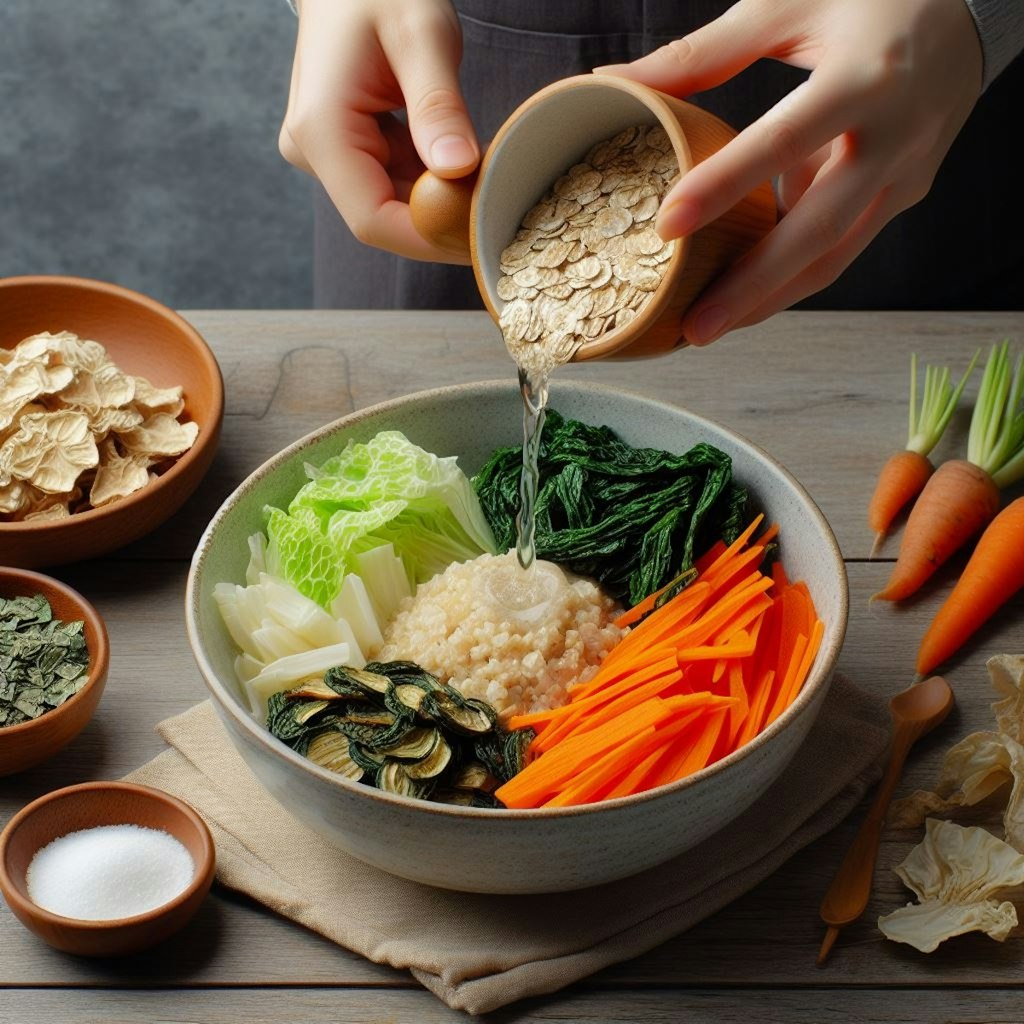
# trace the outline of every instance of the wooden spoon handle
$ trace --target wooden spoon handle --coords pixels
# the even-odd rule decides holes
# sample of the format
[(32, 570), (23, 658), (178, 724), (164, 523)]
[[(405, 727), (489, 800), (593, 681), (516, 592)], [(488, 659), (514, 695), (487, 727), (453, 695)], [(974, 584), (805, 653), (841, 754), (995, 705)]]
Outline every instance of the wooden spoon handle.
[(905, 761), (916, 735), (914, 724), (897, 723), (893, 738), (889, 762), (876, 796), (858, 833), (848, 850), (838, 871), (821, 904), (820, 912), (822, 920), (828, 925), (845, 925), (859, 918), (866, 907), (870, 896), (874, 871), (884, 819)]

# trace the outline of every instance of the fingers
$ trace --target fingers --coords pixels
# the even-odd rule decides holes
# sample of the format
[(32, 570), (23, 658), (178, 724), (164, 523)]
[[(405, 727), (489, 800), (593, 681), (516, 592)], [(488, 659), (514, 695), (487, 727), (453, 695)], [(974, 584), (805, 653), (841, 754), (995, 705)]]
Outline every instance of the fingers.
[(845, 267), (838, 255), (848, 233), (879, 193), (880, 179), (874, 162), (857, 159), (841, 151), (828, 162), (797, 204), (768, 235), (710, 287), (685, 317), (683, 327), (687, 340), (696, 345), (709, 343), (779, 295), (788, 296), (791, 282), (803, 278), (811, 266), (826, 267), (836, 276)]
[(669, 239), (693, 233), (725, 213), (761, 183), (777, 176), (804, 161), (857, 123), (862, 111), (859, 98), (840, 76), (814, 77), (801, 85), (717, 152), (685, 174), (663, 201), (655, 226), (662, 238)]
[(884, 227), (904, 208), (904, 204), (896, 202), (890, 190), (883, 190), (861, 215), (840, 243), (826, 255), (812, 263), (769, 298), (735, 323), (732, 328), (746, 327), (760, 322), (829, 286), (846, 270), (867, 247)]
[(356, 237), (366, 244), (385, 249), (409, 258), (432, 261), (465, 263), (469, 261), (431, 245), (420, 236), (413, 226), (408, 205), (400, 200), (386, 166), (389, 156), (389, 147), (374, 116), (346, 110), (320, 132), (305, 132), (302, 139), (303, 150), (335, 205)]
[(741, 0), (723, 14), (682, 39), (673, 41), (632, 63), (597, 67), (594, 72), (620, 75), (681, 98), (721, 84), (762, 57), (771, 55), (780, 23), (778, 11), (789, 7), (788, 3), (767, 4), (756, 0)]
[(471, 172), (479, 161), (480, 153), (474, 130), (464, 103), (458, 77), (461, 44), (457, 26), (440, 16), (423, 23), (403, 24), (402, 31), (382, 32), (381, 42), (404, 97), (412, 139), (423, 163), (438, 176), (451, 178), (462, 177)]

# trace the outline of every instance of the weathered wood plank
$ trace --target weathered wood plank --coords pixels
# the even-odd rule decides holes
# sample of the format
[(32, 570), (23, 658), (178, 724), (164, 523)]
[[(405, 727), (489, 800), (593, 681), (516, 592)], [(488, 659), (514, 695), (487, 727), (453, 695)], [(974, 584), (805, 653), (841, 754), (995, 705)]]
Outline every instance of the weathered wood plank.
[(476, 1018), (448, 1008), (426, 992), (352, 988), (274, 988), (265, 990), (121, 990), (117, 991), (19, 990), (4, 992), (0, 1016), (2, 1024), (51, 1024), (55, 1021), (102, 1021), (106, 1024), (132, 1024), (143, 1019), (151, 1024), (261, 1024), (284, 1021), (301, 1021), (305, 1024), (379, 1024), (383, 1021), (415, 1021), (419, 1024), (446, 1024), (476, 1019), (484, 1024), (539, 1024), (558, 1020), (581, 1024), (616, 1021), (674, 1024), (684, 1019), (691, 1024), (820, 1024), (822, 1020), (843, 1024), (955, 1021), (965, 1024), (991, 1024), (1020, 1021), (1020, 996), (1016, 991), (994, 990), (951, 991), (855, 990), (839, 993), (831, 990), (713, 989), (598, 991), (575, 989), (559, 996), (528, 1000)]
[[(602, 973), (597, 982), (609, 985), (637, 983), (723, 985), (738, 983), (833, 984), (1000, 984), (1015, 980), (1024, 949), (1018, 940), (999, 945), (984, 938), (966, 938), (949, 944), (928, 958), (881, 940), (872, 922), (908, 898), (891, 871), (917, 837), (890, 833), (882, 851), (874, 897), (864, 921), (847, 931), (826, 974), (812, 966), (821, 931), (815, 910), (858, 820), (853, 819), (794, 859), (760, 887), (687, 934), (634, 961)], [(108, 689), (93, 721), (63, 755), (26, 776), (6, 779), (0, 785), (0, 823), (31, 798), (56, 787), (91, 779), (120, 777), (160, 751), (163, 745), (153, 731), (156, 723), (204, 698), (204, 689), (188, 649), (181, 617), (186, 567), (179, 563), (109, 562), (98, 567), (81, 566), (65, 575), (102, 610), (111, 632), (113, 653)], [(74, 960), (52, 952), (17, 925), (5, 906), (0, 907), (0, 984), (257, 984), (402, 983), (408, 976), (369, 963), (234, 895), (216, 892), (178, 942), (132, 959), (108, 964)], [(863, 686), (884, 695), (895, 691), (911, 676), (914, 645), (944, 589), (938, 585), (919, 603), (907, 609), (868, 608), (867, 598), (885, 579), (887, 564), (851, 564), (851, 624), (840, 667)], [(983, 660), (1002, 649), (1024, 650), (1023, 601), (1017, 600), (949, 672), (960, 702), (952, 718), (913, 755), (904, 789), (929, 784), (944, 749), (957, 738), (988, 724), (990, 695)]]
[[(864, 523), (864, 509), (879, 466), (904, 439), (909, 355), (914, 350), (935, 361), (963, 367), (975, 347), (1006, 336), (1024, 337), (1024, 313), (792, 313), (779, 316), (703, 350), (684, 350), (671, 357), (639, 362), (604, 362), (566, 367), (561, 376), (623, 387), (688, 407), (745, 434), (784, 463), (808, 488), (832, 523), (847, 558), (867, 557), (872, 542)], [(483, 313), (410, 313), (210, 311), (187, 314), (211, 344), (220, 361), (226, 385), (227, 413), (220, 451), (206, 480), (180, 515), (154, 534), (125, 550), (120, 557), (189, 557), (208, 518), (243, 477), (290, 442), (350, 411), (426, 388), (471, 380), (513, 378), (513, 369), (490, 320)], [(945, 457), (962, 452), (967, 417), (960, 416), (936, 454)], [(557, 406), (557, 378), (552, 399)]]

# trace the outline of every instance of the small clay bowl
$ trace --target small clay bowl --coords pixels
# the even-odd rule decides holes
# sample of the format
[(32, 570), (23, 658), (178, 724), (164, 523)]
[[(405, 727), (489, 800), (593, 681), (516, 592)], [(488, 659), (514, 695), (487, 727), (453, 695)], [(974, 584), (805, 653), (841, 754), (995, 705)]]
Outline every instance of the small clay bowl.
[(105, 626), (97, 610), (75, 590), (55, 579), (29, 570), (0, 567), (0, 597), (7, 599), (42, 594), (49, 602), (56, 618), (66, 622), (83, 620), (89, 659), (89, 676), (83, 688), (60, 705), (37, 718), (17, 725), (0, 728), (0, 776), (10, 775), (31, 767), (51, 757), (64, 747), (83, 729), (94, 713), (105, 685), (109, 663), (109, 644)]
[[(165, 792), (150, 787), (121, 782), (95, 782), (72, 786), (48, 793), (21, 809), (0, 834), (0, 891), (18, 920), (54, 948), (77, 955), (100, 957), (125, 955), (150, 947), (181, 929), (197, 911), (212, 884), (215, 866), (215, 845), (205, 822), (190, 806)], [(189, 852), (196, 866), (191, 884), (174, 899), (150, 911), (132, 917), (97, 921), (68, 918), (43, 909), (29, 899), (26, 873), (35, 854), (53, 840), (73, 832), (98, 826), (132, 824), (165, 831), (180, 841)]]
[(18, 522), (0, 521), (0, 564), (36, 568), (93, 558), (138, 539), (168, 519), (192, 493), (213, 461), (223, 418), (223, 381), (216, 359), (199, 333), (177, 313), (147, 296), (113, 284), (77, 277), (29, 276), (0, 279), (0, 348), (10, 349), (26, 337), (46, 331), (56, 333), (65, 329), (102, 344), (120, 370), (145, 377), (157, 387), (182, 386), (185, 404), (183, 417), (199, 424), (199, 434), (195, 444), (154, 481), (124, 499), (59, 520)]

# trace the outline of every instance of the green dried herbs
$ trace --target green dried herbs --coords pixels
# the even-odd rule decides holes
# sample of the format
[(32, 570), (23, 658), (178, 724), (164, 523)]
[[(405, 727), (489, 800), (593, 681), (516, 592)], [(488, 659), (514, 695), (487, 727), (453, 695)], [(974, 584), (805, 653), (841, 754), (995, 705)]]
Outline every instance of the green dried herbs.
[(339, 666), (328, 671), (321, 680), (309, 680), (291, 690), (271, 696), (268, 709), (268, 727), (271, 733), (301, 754), (344, 777), (402, 795), (465, 806), (500, 807), (492, 791), (523, 769), (532, 730), (508, 733), (498, 725), (495, 710), (486, 702), (466, 697), (412, 662), (369, 663), (363, 671)]
[(44, 596), (0, 598), (0, 728), (17, 725), (36, 718), (58, 706), (81, 689), (88, 679), (89, 659), (82, 621), (65, 623), (54, 618), (51, 607)]

